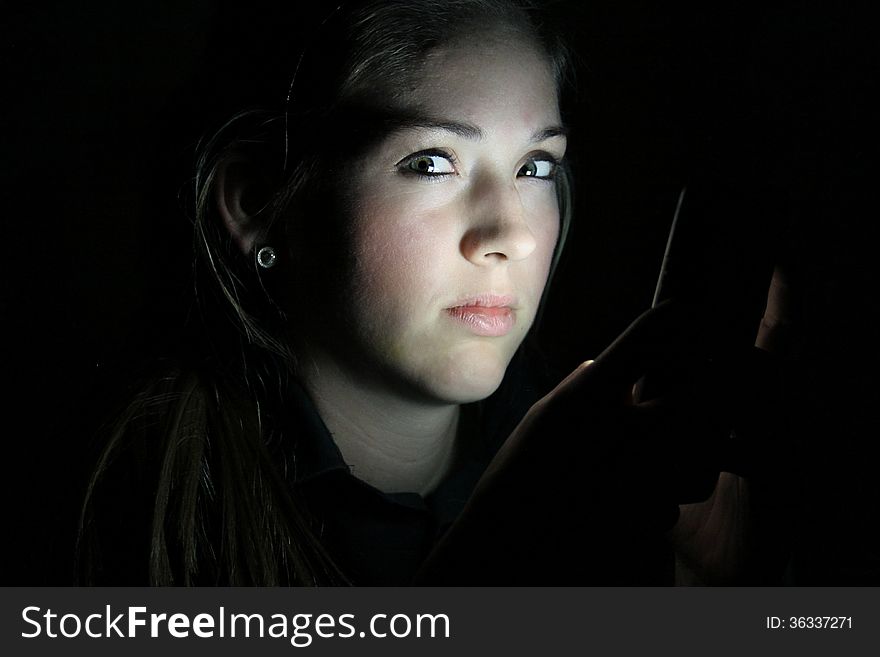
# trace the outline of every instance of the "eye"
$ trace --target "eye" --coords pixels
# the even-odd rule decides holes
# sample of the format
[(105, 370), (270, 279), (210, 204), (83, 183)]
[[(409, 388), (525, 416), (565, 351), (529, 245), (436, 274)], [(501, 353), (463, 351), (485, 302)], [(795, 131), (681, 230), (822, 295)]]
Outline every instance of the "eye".
[(529, 158), (518, 171), (518, 177), (532, 177), (540, 179), (553, 179), (555, 175), (558, 163), (555, 159), (545, 155)]
[(452, 155), (448, 153), (437, 151), (423, 151), (409, 156), (403, 159), (397, 166), (402, 172), (427, 177), (434, 177), (447, 175), (455, 173), (454, 159)]

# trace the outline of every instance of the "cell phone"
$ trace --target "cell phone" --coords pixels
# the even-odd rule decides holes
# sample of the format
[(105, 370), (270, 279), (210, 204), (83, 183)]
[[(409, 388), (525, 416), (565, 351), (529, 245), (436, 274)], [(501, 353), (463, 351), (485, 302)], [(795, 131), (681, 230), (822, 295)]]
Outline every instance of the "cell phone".
[[(684, 386), (698, 384), (701, 377), (730, 386), (717, 394), (736, 397), (734, 388), (752, 385), (755, 376), (742, 366), (752, 355), (787, 220), (784, 199), (770, 187), (742, 178), (701, 177), (682, 188), (678, 196), (653, 299), (654, 306), (670, 299), (681, 302), (693, 316), (691, 320), (699, 329), (701, 338), (691, 355), (692, 362), (678, 362), (675, 367), (648, 373), (637, 387), (637, 398), (641, 401), (658, 397)], [(734, 471), (743, 467), (736, 440), (711, 442), (679, 447), (681, 454), (674, 474), (677, 481), (679, 503), (702, 501), (717, 474), (702, 464), (716, 462), (719, 469)], [(694, 463), (687, 463), (685, 453), (693, 453)]]
[(654, 306), (667, 299), (680, 299), (707, 313), (706, 317), (718, 325), (708, 327), (718, 339), (718, 349), (751, 347), (754, 343), (763, 313), (786, 218), (785, 208), (781, 198), (772, 189), (741, 181), (718, 179), (703, 179), (682, 188), (677, 200), (653, 300)]

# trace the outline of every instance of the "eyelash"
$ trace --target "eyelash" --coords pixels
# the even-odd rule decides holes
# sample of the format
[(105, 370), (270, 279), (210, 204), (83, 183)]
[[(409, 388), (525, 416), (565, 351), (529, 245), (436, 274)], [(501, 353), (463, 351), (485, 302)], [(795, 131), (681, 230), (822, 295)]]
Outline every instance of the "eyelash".
[[(454, 175), (455, 171), (443, 172), (424, 172), (411, 168), (412, 164), (422, 158), (438, 157), (447, 160), (455, 170), (457, 161), (454, 155), (450, 152), (438, 149), (427, 149), (409, 155), (397, 163), (396, 167), (402, 174), (413, 176), (426, 181), (435, 182), (449, 175)], [(529, 156), (517, 173), (517, 177), (529, 177), (537, 180), (554, 181), (560, 162), (557, 158), (546, 152), (538, 152)], [(551, 165), (550, 173), (545, 176), (535, 176), (519, 175), (529, 162), (547, 162)]]
[(407, 156), (396, 165), (397, 168), (402, 174), (414, 176), (420, 179), (436, 182), (441, 178), (450, 175), (454, 175), (454, 171), (434, 173), (432, 172), (427, 173), (411, 168), (413, 163), (422, 158), (428, 158), (432, 157), (441, 158), (448, 161), (452, 168), (456, 169), (457, 160), (453, 154), (444, 150), (434, 149), (427, 149)]
[(529, 177), (545, 181), (554, 182), (561, 161), (549, 153), (545, 152), (538, 152), (530, 155), (523, 166), (519, 170), (518, 175), (525, 167), (530, 162), (548, 162), (550, 165), (550, 171), (548, 175), (544, 176), (521, 176), (524, 177)]

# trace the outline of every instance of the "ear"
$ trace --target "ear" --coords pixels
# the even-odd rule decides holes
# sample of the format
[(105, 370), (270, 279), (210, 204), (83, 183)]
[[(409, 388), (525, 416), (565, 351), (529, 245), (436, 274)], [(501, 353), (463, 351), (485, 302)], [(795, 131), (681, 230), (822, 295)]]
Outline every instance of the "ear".
[(230, 155), (217, 168), (214, 189), (214, 199), (223, 223), (244, 255), (250, 254), (258, 237), (265, 227), (259, 215), (262, 205), (262, 190), (265, 184), (258, 172), (258, 167), (249, 159), (242, 155)]

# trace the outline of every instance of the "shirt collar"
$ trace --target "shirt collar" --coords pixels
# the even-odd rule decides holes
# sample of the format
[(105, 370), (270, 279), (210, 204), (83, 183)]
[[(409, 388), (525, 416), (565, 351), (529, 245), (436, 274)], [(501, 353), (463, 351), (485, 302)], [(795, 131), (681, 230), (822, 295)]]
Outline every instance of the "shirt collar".
[(289, 399), (287, 421), (284, 433), (288, 440), (292, 438), (292, 450), (290, 454), (289, 469), (294, 483), (303, 483), (320, 475), (332, 471), (350, 472), (350, 468), (346, 463), (328, 428), (320, 416), (313, 401), (300, 383), (293, 381), (290, 386), (291, 392)]

